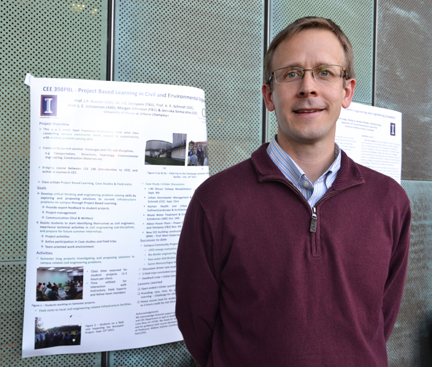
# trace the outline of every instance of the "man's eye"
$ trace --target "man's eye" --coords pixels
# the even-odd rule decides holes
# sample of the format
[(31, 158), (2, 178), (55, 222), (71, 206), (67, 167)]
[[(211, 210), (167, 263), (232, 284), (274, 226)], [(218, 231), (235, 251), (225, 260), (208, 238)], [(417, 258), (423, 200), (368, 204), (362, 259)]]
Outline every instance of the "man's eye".
[(318, 75), (322, 77), (329, 77), (334, 76), (334, 72), (333, 74), (332, 71), (326, 68), (322, 69), (319, 69), (318, 71)]
[(291, 79), (295, 78), (299, 76), (299, 72), (296, 70), (287, 70), (284, 74), (284, 78), (287, 79)]

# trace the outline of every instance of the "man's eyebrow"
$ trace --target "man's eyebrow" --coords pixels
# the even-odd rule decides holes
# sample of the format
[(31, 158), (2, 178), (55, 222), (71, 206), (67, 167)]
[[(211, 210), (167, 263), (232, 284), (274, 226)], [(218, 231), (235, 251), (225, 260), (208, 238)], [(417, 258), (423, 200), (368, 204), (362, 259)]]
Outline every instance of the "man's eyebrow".
[[(290, 65), (282, 66), (275, 69), (276, 70), (287, 68), (295, 68), (310, 69), (304, 67), (299, 64), (292, 64)], [(317, 63), (317, 65), (312, 67), (313, 68), (325, 65), (332, 65), (334, 64), (323, 62), (321, 63)]]
[(279, 67), (274, 70), (277, 70), (287, 68), (302, 68), (301, 66), (297, 64), (292, 64), (294, 65), (288, 65)]

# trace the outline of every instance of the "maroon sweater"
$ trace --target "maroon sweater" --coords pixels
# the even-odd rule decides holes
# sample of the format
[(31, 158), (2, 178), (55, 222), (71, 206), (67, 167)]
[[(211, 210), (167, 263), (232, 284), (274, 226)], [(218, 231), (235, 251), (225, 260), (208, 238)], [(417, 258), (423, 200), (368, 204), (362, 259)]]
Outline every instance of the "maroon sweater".
[(402, 187), (392, 179), (355, 163), (342, 151), (341, 168), (333, 185), (316, 205), (317, 217), (315, 232), (311, 228), (312, 211), (307, 201), (283, 175), (268, 156), (265, 143), (247, 160), (211, 177), (197, 189), (186, 214), (177, 254), (176, 316), (187, 347), (200, 366), (232, 367), (251, 366), (312, 367), (387, 366), (386, 343), (396, 319), (402, 297), (408, 258), (410, 215), (409, 201)]

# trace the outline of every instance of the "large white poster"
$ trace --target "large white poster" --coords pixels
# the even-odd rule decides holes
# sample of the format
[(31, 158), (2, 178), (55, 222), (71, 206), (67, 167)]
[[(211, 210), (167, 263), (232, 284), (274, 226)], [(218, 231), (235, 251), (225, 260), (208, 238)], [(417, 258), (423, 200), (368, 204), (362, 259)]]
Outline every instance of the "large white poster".
[(401, 179), (402, 135), (402, 113), (392, 110), (369, 106), (357, 103), (352, 103), (348, 109), (342, 109), (340, 116), (337, 123), (336, 136), (336, 141), (343, 150), (355, 161), (361, 164), (391, 177), (400, 183)]
[(53, 354), (95, 352), (142, 347), (181, 340), (174, 313), (175, 299), (175, 263), (177, 244), (185, 212), (195, 188), (208, 177), (208, 165), (204, 91), (190, 87), (81, 80), (40, 79), (27, 75), (26, 82), (31, 87), (31, 134), (27, 270), (23, 340), (23, 357)]

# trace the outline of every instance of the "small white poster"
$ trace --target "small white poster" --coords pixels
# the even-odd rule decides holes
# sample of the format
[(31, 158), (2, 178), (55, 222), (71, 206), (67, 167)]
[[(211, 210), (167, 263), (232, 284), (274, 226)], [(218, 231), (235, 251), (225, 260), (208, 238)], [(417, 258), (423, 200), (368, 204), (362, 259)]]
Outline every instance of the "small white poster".
[(80, 80), (40, 79), (27, 75), (26, 82), (31, 87), (31, 136), (27, 268), (22, 356), (26, 357), (55, 354), (96, 352), (144, 347), (181, 340), (174, 312), (175, 302), (175, 267), (177, 244), (185, 212), (196, 187), (208, 177), (207, 141), (204, 92), (196, 87)]
[(401, 179), (402, 147), (402, 114), (396, 111), (355, 103), (351, 103), (350, 107), (342, 110), (337, 123), (336, 136), (336, 142), (354, 161), (391, 177), (400, 183)]

